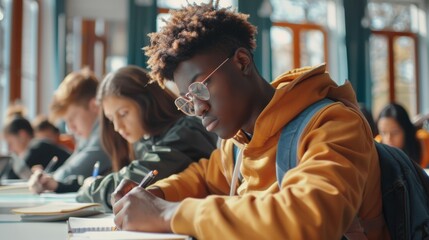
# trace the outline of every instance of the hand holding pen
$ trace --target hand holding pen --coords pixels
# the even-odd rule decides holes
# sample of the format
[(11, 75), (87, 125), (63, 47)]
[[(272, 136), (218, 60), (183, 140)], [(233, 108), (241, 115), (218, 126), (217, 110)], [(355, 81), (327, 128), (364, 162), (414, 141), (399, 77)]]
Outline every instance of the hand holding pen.
[(111, 197), (111, 202), (112, 206), (124, 196), (134, 188), (138, 186), (138, 187), (145, 188), (149, 186), (149, 185), (154, 179), (157, 176), (158, 172), (157, 170), (153, 170), (148, 173), (142, 180), (139, 184), (131, 180), (127, 179), (123, 179), (112, 194)]
[(45, 169), (44, 170), (40, 169), (35, 171), (28, 181), (28, 185), (31, 192), (39, 194), (45, 191), (46, 190), (51, 191), (55, 191), (58, 186), (58, 182), (53, 179), (49, 174), (46, 174), (51, 171), (53, 171), (52, 170), (58, 161), (58, 157), (54, 156), (47, 165)]
[(152, 187), (147, 190), (144, 188), (149, 186), (154, 179), (158, 172), (155, 170), (149, 172), (139, 185), (131, 180), (123, 179), (118, 187), (112, 195), (112, 210), (115, 216), (114, 219), (115, 224), (120, 230), (135, 231), (144, 231), (167, 232), (171, 232), (171, 220), (179, 204), (178, 202), (169, 202), (151, 193)]

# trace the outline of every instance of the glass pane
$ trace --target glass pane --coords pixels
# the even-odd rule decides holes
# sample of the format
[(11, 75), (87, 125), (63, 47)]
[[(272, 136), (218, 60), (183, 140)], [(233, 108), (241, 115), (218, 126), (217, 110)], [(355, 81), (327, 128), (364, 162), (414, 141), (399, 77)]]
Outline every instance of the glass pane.
[[(188, 2), (192, 4), (193, 3), (199, 4), (202, 3), (207, 3), (211, 1), (209, 0), (158, 0), (157, 2), (157, 6), (160, 8), (167, 8), (178, 9), (182, 7), (183, 6), (187, 5)], [(219, 2), (219, 6), (221, 7), (225, 7), (236, 6), (236, 4), (234, 0), (220, 0)]]
[(384, 106), (389, 103), (389, 78), (388, 55), (388, 50), (387, 48), (388, 44), (387, 39), (383, 36), (375, 35), (370, 36), (370, 62), (371, 68), (372, 90), (372, 107), (373, 115), (377, 117), (379, 113)]
[(157, 26), (157, 31), (161, 31), (160, 30), (164, 25), (165, 27), (165, 22), (168, 21), (171, 15), (168, 13), (160, 13), (157, 15), (156, 28)]
[(21, 71), (21, 100), (23, 104), (27, 109), (27, 117), (32, 118), (36, 117), (37, 105), (37, 43), (37, 33), (38, 15), (39, 15), (37, 2), (29, 1), (23, 1), (23, 14), (22, 37)]
[(411, 117), (417, 115), (416, 96), (416, 78), (415, 47), (415, 43), (413, 39), (409, 37), (398, 37), (393, 40), (394, 54), (395, 82), (395, 97), (397, 102), (402, 104), (407, 110)]
[(301, 53), (300, 62), (301, 66), (312, 66), (320, 64), (325, 61), (324, 55), (325, 57), (324, 46), (324, 37), (322, 32), (318, 30), (309, 30), (307, 31), (301, 31), (300, 35), (300, 41)]
[(293, 68), (293, 53), (292, 36), (292, 32), (289, 28), (281, 27), (271, 27), (271, 36), (272, 58), (272, 73), (275, 78), (284, 72), (289, 70)]
[(270, 0), (273, 7), (272, 21), (284, 21), (296, 23), (303, 23), (307, 22), (320, 24), (325, 25), (327, 21), (327, 0)]
[[(8, 1), (4, 0), (0, 0), (0, 126), (3, 126), (3, 122), (5, 118), (6, 110), (9, 103), (9, 68), (8, 70), (10, 55), (10, 41), (11, 27), (12, 23), (11, 20), (12, 4), (11, 0)], [(0, 154), (7, 154), (7, 148), (5, 142), (0, 140)]]
[(375, 30), (389, 29), (396, 31), (412, 31), (417, 29), (417, 6), (410, 4), (388, 3), (377, 3), (373, 2), (368, 4), (368, 12), (370, 23), (370, 27)]

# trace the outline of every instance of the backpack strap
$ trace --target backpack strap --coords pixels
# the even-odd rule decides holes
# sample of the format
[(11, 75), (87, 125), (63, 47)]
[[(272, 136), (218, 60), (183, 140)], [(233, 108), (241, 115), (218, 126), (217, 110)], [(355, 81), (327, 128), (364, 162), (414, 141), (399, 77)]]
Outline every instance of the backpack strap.
[(335, 101), (328, 99), (323, 99), (316, 102), (311, 105), (304, 110), (283, 128), (278, 143), (276, 155), (276, 175), (279, 187), (281, 186), (281, 182), (286, 172), (290, 169), (296, 167), (298, 161), (297, 156), (298, 142), (304, 129), (307, 125), (310, 120), (314, 115), (316, 113), (324, 107), (328, 105), (333, 103)]
[[(298, 142), (300, 139), (303, 131), (309, 122), (316, 113), (326, 106), (335, 102), (329, 99), (322, 99), (322, 100), (315, 102), (304, 110), (283, 128), (278, 143), (276, 155), (276, 177), (280, 188), (283, 177), (287, 171), (297, 166), (298, 161), (297, 156)], [(361, 225), (359, 218), (356, 216), (351, 225), (344, 236), (346, 239), (361, 240), (366, 240), (367, 238)]]

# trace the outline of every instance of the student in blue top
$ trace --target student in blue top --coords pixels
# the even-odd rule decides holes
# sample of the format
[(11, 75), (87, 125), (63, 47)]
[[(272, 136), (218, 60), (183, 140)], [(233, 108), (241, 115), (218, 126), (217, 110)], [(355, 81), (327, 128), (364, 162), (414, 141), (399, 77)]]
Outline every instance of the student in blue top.
[[(35, 172), (30, 180), (30, 189), (36, 192), (41, 192), (45, 190), (59, 192), (70, 192), (77, 191), (85, 178), (91, 176), (94, 164), (98, 161), (100, 162), (100, 173), (105, 173), (111, 171), (111, 161), (101, 145), (100, 136), (99, 123), (98, 119), (100, 110), (95, 98), (97, 89), (99, 82), (92, 72), (87, 69), (70, 73), (63, 81), (55, 92), (50, 109), (50, 114), (53, 119), (60, 119), (64, 120), (68, 128), (78, 139), (78, 143), (73, 153), (60, 168), (55, 171), (52, 176), (39, 171)], [(68, 183), (76, 180), (81, 184), (73, 185)]]

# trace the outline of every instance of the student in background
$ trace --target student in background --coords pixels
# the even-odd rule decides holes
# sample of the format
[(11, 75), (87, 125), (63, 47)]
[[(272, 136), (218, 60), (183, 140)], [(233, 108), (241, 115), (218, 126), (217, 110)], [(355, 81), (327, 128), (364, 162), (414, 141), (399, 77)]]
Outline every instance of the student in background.
[(107, 75), (102, 82), (98, 90), (97, 99), (102, 109), (101, 126), (101, 134), (102, 143), (112, 160), (113, 172), (105, 177), (98, 178), (88, 186), (84, 186), (79, 190), (78, 202), (98, 202), (103, 204), (107, 210), (111, 211), (110, 195), (124, 177), (139, 182), (151, 169), (157, 169), (159, 173), (156, 179), (160, 179), (182, 171), (190, 164), (202, 158), (208, 158), (210, 154), (216, 147), (217, 136), (212, 133), (208, 133), (201, 124), (200, 120), (194, 117), (188, 117), (178, 110), (174, 104), (175, 96), (168, 90), (164, 90), (156, 83), (151, 84), (149, 76), (142, 68), (135, 66), (127, 66)]
[(58, 160), (51, 170), (53, 171), (60, 167), (70, 155), (70, 152), (63, 148), (49, 141), (34, 138), (34, 131), (29, 121), (25, 118), (19, 115), (15, 115), (15, 117), (9, 117), (3, 129), (3, 134), (9, 150), (13, 155), (12, 167), (7, 175), (7, 178), (17, 178), (28, 179), (31, 175), (31, 168), (37, 165), (41, 165), (42, 169), (46, 167), (53, 157), (57, 156)]
[(423, 167), (426, 167), (428, 160), (428, 154), (423, 151), (422, 145), (417, 136), (417, 129), (412, 123), (406, 110), (400, 105), (396, 103), (390, 103), (383, 108), (380, 113), (378, 119), (377, 124), (379, 132), (379, 136), (375, 139), (385, 144), (402, 149), (410, 158), (418, 163)]
[[(348, 230), (354, 220), (364, 223), (369, 220), (382, 219), (382, 206), (378, 157), (370, 128), (359, 110), (355, 95), (349, 81), (340, 87), (330, 77), (324, 64), (313, 68), (303, 68), (284, 73), (270, 84), (262, 78), (255, 66), (252, 53), (256, 46), (255, 41), (256, 28), (247, 21), (247, 15), (233, 12), (228, 9), (218, 9), (216, 4), (189, 5), (181, 9), (172, 11), (169, 20), (159, 32), (150, 34), (150, 46), (145, 48), (152, 78), (162, 84), (167, 80), (174, 80), (182, 97), (176, 99), (176, 106), (188, 114), (199, 116), (207, 130), (216, 133), (222, 140), (219, 148), (211, 154), (210, 160), (202, 160), (178, 174), (159, 181), (145, 189), (138, 187), (136, 182), (123, 180), (113, 194), (113, 209), (116, 225), (124, 230), (172, 232), (191, 235), (199, 239), (340, 239)], [(276, 147), (287, 147), (278, 144), (280, 134), (285, 125), (310, 105), (325, 98), (336, 100), (315, 114), (307, 125), (298, 143), (297, 154), (298, 165), (281, 177), (280, 187), (276, 177)], [(388, 229), (384, 224), (377, 227), (364, 229), (368, 239), (388, 239)], [(234, 144), (239, 151), (234, 159)]]
[(79, 141), (74, 152), (60, 168), (56, 170), (52, 176), (55, 181), (49, 181), (51, 176), (40, 171), (34, 173), (30, 182), (30, 188), (44, 189), (59, 192), (64, 192), (77, 191), (79, 185), (69, 185), (65, 183), (77, 179), (81, 184), (85, 178), (92, 175), (93, 167), (96, 162), (100, 162), (100, 173), (105, 173), (111, 170), (111, 160), (101, 146), (99, 122), (98, 119), (100, 110), (95, 98), (99, 81), (89, 70), (85, 69), (80, 71), (69, 73), (55, 92), (50, 109), (53, 120), (60, 119), (64, 120), (70, 130)]
[(38, 116), (32, 123), (34, 129), (34, 133), (36, 138), (48, 140), (52, 142), (62, 146), (70, 151), (73, 151), (75, 147), (75, 143), (73, 137), (69, 135), (63, 134), (61, 134), (59, 129), (45, 117), (43, 116)]

